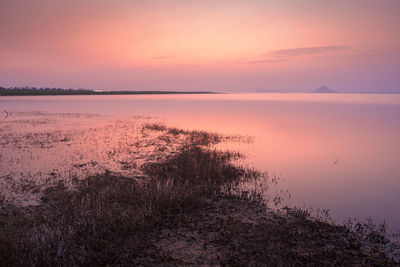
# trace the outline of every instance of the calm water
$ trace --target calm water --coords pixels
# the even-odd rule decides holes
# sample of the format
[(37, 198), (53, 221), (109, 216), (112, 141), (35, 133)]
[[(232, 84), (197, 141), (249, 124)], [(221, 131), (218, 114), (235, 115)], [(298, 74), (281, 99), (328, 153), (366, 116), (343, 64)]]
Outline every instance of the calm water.
[(224, 95), (202, 95), (80, 96), (0, 97), (0, 108), (13, 112), (44, 111), (54, 113), (88, 113), (110, 115), (141, 115), (157, 117), (171, 125), (191, 129), (199, 129), (228, 134), (241, 134), (255, 137), (255, 143), (236, 148), (248, 153), (248, 163), (258, 168), (280, 177), (279, 187), (290, 192), (291, 198), (286, 200), (286, 204), (308, 207), (329, 209), (332, 217), (338, 221), (342, 221), (349, 217), (365, 218), (372, 217), (378, 222), (385, 221), (394, 231), (399, 231), (400, 225), (400, 95), (364, 95), (336, 94), (330, 95), (308, 94), (240, 94)]

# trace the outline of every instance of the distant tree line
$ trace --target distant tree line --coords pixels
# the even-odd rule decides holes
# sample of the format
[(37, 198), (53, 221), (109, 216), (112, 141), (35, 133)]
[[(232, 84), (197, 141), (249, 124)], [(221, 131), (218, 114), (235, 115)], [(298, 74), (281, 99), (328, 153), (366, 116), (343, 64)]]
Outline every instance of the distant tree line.
[(63, 88), (59, 88), (39, 87), (41, 88), (33, 87), (27, 87), (29, 86), (23, 87), (11, 87), (5, 88), (7, 87), (1, 87), (0, 85), (0, 90), (37, 90), (54, 91), (93, 91), (93, 90), (78, 88), (80, 89), (75, 89), (69, 88), (67, 89)]
[(77, 89), (49, 88), (48, 87), (44, 88), (28, 87), (12, 87), (6, 88), (0, 86), (0, 96), (18, 96), (49, 95), (119, 95), (142, 94), (209, 94), (213, 92), (199, 92), (201, 91), (194, 92), (172, 91), (98, 91), (87, 89), (80, 89), (82, 88)]
[(29, 87), (25, 86), (27, 87), (0, 87), (0, 95), (4, 96), (7, 95), (59, 95), (80, 94), (86, 94), (94, 92), (93, 90), (85, 89), (76, 89), (68, 88), (70, 89), (59, 88), (55, 88), (43, 87), (39, 88), (35, 87)]

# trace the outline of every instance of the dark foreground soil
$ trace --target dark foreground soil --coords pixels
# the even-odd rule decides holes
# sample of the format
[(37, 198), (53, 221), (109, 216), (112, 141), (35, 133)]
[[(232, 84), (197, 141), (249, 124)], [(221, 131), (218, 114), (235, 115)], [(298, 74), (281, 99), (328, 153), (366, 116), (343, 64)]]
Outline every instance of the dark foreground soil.
[(185, 266), (189, 265), (200, 266), (400, 266), (393, 258), (389, 244), (365, 238), (352, 231), (348, 227), (337, 225), (314, 219), (299, 210), (287, 210), (283, 212), (269, 211), (265, 205), (246, 199), (221, 195), (213, 198), (204, 198), (179, 204), (167, 205), (164, 210), (158, 210), (157, 214), (140, 221), (128, 221), (128, 214), (121, 210), (113, 213), (113, 220), (103, 215), (93, 215), (97, 221), (87, 222), (74, 219), (75, 215), (71, 214), (71, 226), (77, 233), (68, 232), (60, 223), (68, 223), (65, 218), (55, 222), (54, 214), (44, 219), (46, 212), (31, 211), (30, 217), (22, 216), (17, 210), (5, 209), (1, 212), (0, 223), (2, 227), (11, 223), (15, 229), (30, 231), (47, 220), (46, 227), (55, 227), (59, 233), (51, 232), (55, 229), (42, 232), (42, 241), (38, 235), (33, 240), (23, 232), (15, 232), (15, 241), (4, 233), (0, 234), (2, 266), (55, 265), (67, 266), (74, 265), (171, 266)]
[(388, 249), (384, 245), (367, 241), (352, 233), (348, 228), (313, 219), (298, 212), (288, 211), (284, 213), (271, 212), (264, 206), (251, 201), (233, 197), (219, 197), (212, 200), (206, 200), (202, 207), (183, 214), (178, 218), (170, 218), (164, 222), (162, 226), (150, 235), (151, 242), (154, 246), (150, 253), (158, 257), (150, 256), (140, 259), (140, 264), (179, 265), (217, 265), (240, 266), (397, 266), (387, 253)]

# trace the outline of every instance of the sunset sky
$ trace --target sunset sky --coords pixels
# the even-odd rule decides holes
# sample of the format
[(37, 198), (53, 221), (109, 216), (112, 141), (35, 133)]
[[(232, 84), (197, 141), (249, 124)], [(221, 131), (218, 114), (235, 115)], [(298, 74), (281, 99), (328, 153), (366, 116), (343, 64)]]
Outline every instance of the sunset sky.
[(382, 92), (400, 92), (400, 0), (281, 0), (277, 1), (257, 0), (70, 0), (0, 0), (0, 86), (24, 86), (105, 89), (112, 90), (199, 90), (242, 92), (260, 90), (309, 91), (324, 85), (339, 91)]

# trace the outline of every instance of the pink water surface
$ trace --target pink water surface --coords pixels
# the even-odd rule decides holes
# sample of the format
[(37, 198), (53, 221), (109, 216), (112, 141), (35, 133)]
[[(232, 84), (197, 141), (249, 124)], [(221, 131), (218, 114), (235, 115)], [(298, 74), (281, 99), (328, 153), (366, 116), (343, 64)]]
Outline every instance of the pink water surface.
[(228, 148), (242, 151), (248, 155), (247, 164), (280, 177), (279, 187), (290, 192), (291, 198), (285, 200), (288, 205), (328, 209), (335, 220), (342, 221), (349, 217), (365, 218), (372, 217), (378, 222), (386, 221), (397, 232), (400, 226), (400, 95), (314, 94), (219, 94), (215, 95), (159, 95), (103, 96), (60, 96), (0, 97), (0, 108), (13, 112), (22, 112), (43, 111), (53, 113), (72, 113), (98, 114), (110, 116), (123, 116), (142, 115), (154, 117), (170, 125), (190, 129), (198, 129), (227, 134), (240, 134), (255, 137), (255, 143), (242, 145), (234, 144)]

